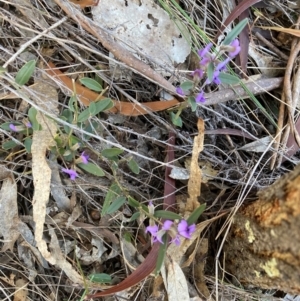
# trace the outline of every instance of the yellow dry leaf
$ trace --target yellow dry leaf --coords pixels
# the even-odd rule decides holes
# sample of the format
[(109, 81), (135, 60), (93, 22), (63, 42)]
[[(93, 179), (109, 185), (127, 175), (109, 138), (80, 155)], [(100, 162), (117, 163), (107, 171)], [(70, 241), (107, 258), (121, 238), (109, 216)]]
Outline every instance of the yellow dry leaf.
[[(57, 124), (52, 120), (48, 118), (39, 111), (37, 114), (37, 119), (42, 128), (41, 130), (33, 132), (31, 151), (32, 151), (32, 171), (34, 187), (33, 204), (33, 219), (36, 225), (35, 232), (35, 237), (38, 249), (46, 260), (52, 264), (55, 264), (55, 260), (48, 251), (46, 243), (43, 239), (45, 217), (46, 215), (46, 206), (48, 202), (50, 193), (51, 170), (46, 159), (46, 153), (49, 148), (54, 145), (54, 139), (57, 129)], [(39, 98), (40, 100), (39, 106), (43, 109), (49, 111), (55, 112), (58, 101), (58, 97), (56, 89), (44, 83), (40, 82), (34, 87), (34, 91), (39, 95), (44, 96)]]
[(27, 300), (28, 290), (27, 288), (28, 282), (21, 278), (21, 279), (16, 280), (15, 286), (16, 292), (15, 292), (13, 301), (25, 301)]
[(198, 161), (199, 153), (203, 150), (204, 130), (204, 122), (202, 119), (198, 119), (197, 125), (199, 134), (194, 138), (194, 143), (193, 147), (191, 163), (190, 176), (188, 184), (188, 192), (189, 196), (187, 200), (186, 209), (186, 213), (190, 213), (194, 211), (200, 204), (198, 201), (198, 197), (200, 196), (201, 186), (201, 170), (199, 166)]

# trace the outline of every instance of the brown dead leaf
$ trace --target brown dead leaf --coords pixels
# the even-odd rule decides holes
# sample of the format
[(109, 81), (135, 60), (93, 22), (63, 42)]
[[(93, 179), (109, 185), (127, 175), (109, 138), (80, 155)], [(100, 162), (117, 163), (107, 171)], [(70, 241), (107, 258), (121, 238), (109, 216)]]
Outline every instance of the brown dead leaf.
[[(55, 264), (55, 260), (48, 251), (46, 243), (43, 239), (44, 227), (46, 212), (46, 206), (48, 202), (50, 193), (51, 171), (46, 159), (46, 152), (51, 146), (55, 145), (54, 138), (57, 128), (57, 124), (52, 120), (48, 118), (38, 111), (37, 115), (37, 119), (42, 128), (41, 130), (33, 132), (31, 152), (32, 150), (32, 171), (34, 187), (33, 203), (33, 220), (36, 222), (35, 235), (37, 246), (43, 257), (52, 264)], [(57, 111), (58, 98), (56, 89), (44, 83), (40, 82), (34, 89), (37, 94), (43, 95), (40, 100), (39, 106), (48, 111)]]
[(0, 193), (0, 236), (4, 236), (3, 237), (4, 244), (2, 248), (2, 252), (4, 252), (8, 249), (12, 251), (15, 242), (18, 238), (20, 234), (18, 230), (18, 225), (20, 222), (18, 214), (17, 199), (17, 186), (15, 182), (14, 178), (12, 174), (9, 176), (3, 181)]
[(189, 196), (187, 200), (186, 209), (186, 214), (189, 214), (195, 210), (200, 204), (198, 201), (198, 197), (200, 196), (201, 186), (201, 170), (198, 163), (199, 153), (203, 150), (204, 130), (204, 121), (199, 118), (197, 124), (199, 134), (194, 138), (194, 143), (193, 147), (191, 163), (190, 178), (188, 184), (188, 192)]

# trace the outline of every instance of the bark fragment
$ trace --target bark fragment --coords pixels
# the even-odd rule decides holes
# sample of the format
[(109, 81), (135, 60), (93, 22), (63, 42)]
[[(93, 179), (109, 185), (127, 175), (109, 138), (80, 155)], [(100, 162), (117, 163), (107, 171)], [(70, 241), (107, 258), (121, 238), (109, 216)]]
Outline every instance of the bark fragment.
[(258, 200), (251, 204), (241, 208), (234, 218), (233, 224), (224, 247), (226, 264), (226, 271), (230, 273), (236, 277), (240, 283), (246, 286), (253, 286), (268, 289), (277, 289), (289, 293), (300, 294), (300, 165), (293, 171), (281, 178), (268, 188), (258, 193)]

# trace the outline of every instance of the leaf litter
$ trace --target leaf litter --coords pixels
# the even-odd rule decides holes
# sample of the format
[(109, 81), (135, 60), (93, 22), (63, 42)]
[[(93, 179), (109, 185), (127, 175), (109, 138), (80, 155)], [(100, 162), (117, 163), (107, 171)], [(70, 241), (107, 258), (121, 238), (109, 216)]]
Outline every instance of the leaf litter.
[[(102, 283), (93, 283), (88, 280), (88, 275), (95, 272), (105, 272), (115, 276), (114, 283), (118, 283), (138, 267), (139, 263), (146, 261), (150, 251), (149, 238), (145, 234), (144, 224), (147, 219), (141, 215), (132, 221), (131, 217), (137, 213), (133, 207), (128, 206), (128, 195), (145, 205), (153, 198), (155, 205), (160, 207), (164, 182), (162, 169), (166, 149), (170, 143), (166, 137), (171, 125), (165, 112), (155, 115), (146, 113), (160, 111), (178, 104), (178, 100), (171, 95), (172, 104), (159, 105), (156, 96), (157, 86), (133, 72), (128, 82), (120, 78), (121, 84), (113, 82), (115, 68), (125, 65), (117, 61), (123, 57), (116, 55), (114, 59), (90, 36), (83, 34), (82, 28), (75, 28), (71, 22), (62, 18), (60, 26), (71, 35), (72, 43), (66, 44), (66, 37), (56, 26), (47, 32), (48, 24), (54, 22), (52, 12), (63, 15), (56, 4), (41, 1), (49, 10), (47, 19), (30, 1), (22, 1), (22, 6), (14, 0), (10, 3), (22, 13), (16, 17), (13, 11), (5, 11), (10, 15), (10, 19), (1, 13), (5, 21), (12, 24), (11, 31), (18, 37), (19, 24), (29, 24), (24, 36), (29, 39), (44, 31), (39, 40), (44, 35), (55, 44), (56, 52), (43, 49), (39, 56), (54, 61), (59, 68), (69, 66), (76, 60), (86, 65), (90, 71), (89, 62), (97, 69), (98, 63), (108, 68), (98, 71), (103, 85), (109, 87), (110, 95), (122, 117), (118, 123), (109, 122), (115, 115), (107, 116), (105, 111), (86, 120), (86, 125), (96, 129), (93, 139), (84, 142), (86, 148), (102, 152), (103, 146), (97, 136), (106, 141), (108, 148), (119, 146), (125, 153), (112, 157), (121, 161), (115, 170), (110, 158), (92, 155), (91, 160), (106, 171), (104, 179), (87, 175), (83, 169), (74, 183), (59, 172), (66, 162), (59, 160), (50, 153), (62, 128), (58, 116), (67, 106), (64, 86), (57, 81), (63, 92), (58, 92), (53, 80), (54, 76), (65, 78), (61, 72), (54, 73), (46, 80), (39, 77), (43, 71), (38, 64), (28, 83), (16, 90), (8, 76), (1, 84), (7, 90), (0, 99), (4, 109), (1, 123), (15, 121), (22, 123), (29, 107), (33, 105), (37, 110), (37, 123), (42, 127), (32, 132), (31, 155), (17, 148), (3, 154), (1, 165), (5, 176), (1, 177), (1, 250), (6, 256), (13, 251), (21, 262), (17, 264), (8, 259), (13, 268), (22, 270), (24, 279), (14, 281), (14, 275), (0, 260), (5, 272), (5, 283), (13, 284), (15, 300), (28, 298), (34, 290), (36, 299), (47, 300), (59, 295), (75, 300), (82, 298), (87, 293), (86, 288), (99, 290), (111, 287)], [(222, 105), (220, 101), (235, 100), (237, 95), (230, 88), (227, 93), (220, 91), (208, 98), (208, 105), (215, 101), (213, 111), (207, 105), (197, 109), (197, 115), (188, 110), (181, 114), (184, 130), (177, 129), (175, 149), (177, 166), (185, 166), (184, 158), (192, 154), (188, 185), (183, 181), (170, 190), (178, 195), (178, 212), (185, 217), (202, 205), (203, 199), (211, 207), (199, 221), (192, 239), (182, 241), (180, 247), (169, 246), (165, 263), (164, 289), (157, 279), (159, 290), (155, 296), (167, 294), (169, 299), (196, 300), (201, 297), (191, 295), (191, 285), (208, 299), (213, 289), (208, 288), (204, 258), (210, 255), (208, 235), (212, 234), (211, 223), (235, 205), (235, 200), (227, 198), (233, 190), (247, 186), (247, 169), (238, 164), (238, 159), (250, 164), (259, 158), (261, 137), (271, 137), (264, 118), (258, 111), (250, 111), (245, 103), (235, 101)], [(67, 87), (73, 94), (77, 91), (79, 109), (85, 110), (82, 92), (87, 92), (78, 82), (72, 82), (72, 77), (84, 69), (74, 66), (62, 69), (69, 79)], [(131, 299), (147, 300), (149, 296), (145, 288), (151, 287), (151, 276), (143, 282), (123, 292), (122, 296)], [(115, 204), (112, 196), (107, 213), (101, 218), (102, 207), (109, 188), (117, 179), (121, 189), (118, 196), (122, 202)], [(9, 72), (16, 74), (24, 65), (24, 57), (1, 52), (1, 61), (8, 62)], [(237, 158), (225, 139), (232, 129), (256, 139), (256, 144), (249, 145), (244, 135), (232, 139), (241, 157)], [(145, 48), (135, 49), (135, 40), (128, 48), (122, 36), (125, 53), (130, 48), (134, 53), (147, 58), (146, 63), (152, 67), (165, 64), (151, 59), (154, 55), (144, 52)], [(169, 87), (169, 91), (188, 74), (186, 65), (180, 65), (184, 70), (167, 84), (161, 77), (155, 77), (161, 85)], [(281, 173), (276, 170), (269, 179), (255, 172), (256, 182), (252, 184), (255, 189), (268, 185)], [(58, 0), (54, 3), (67, 5), (79, 22), (87, 21), (87, 16), (66, 2)], [(144, 156), (133, 157), (134, 161), (128, 161), (126, 153), (142, 144)], [(18, 147), (25, 143), (20, 133), (5, 132), (5, 138), (20, 139)], [(22, 46), (13, 37), (5, 46), (22, 52)], [(75, 135), (80, 138), (84, 137), (86, 128), (73, 124)], [(126, 101), (149, 99), (156, 101), (145, 104), (144, 108)], [(36, 285), (31, 285), (34, 281), (53, 284), (49, 289), (43, 291)], [(195, 18), (202, 15), (203, 7), (193, 3)], [(26, 51), (37, 53), (33, 39), (31, 44), (26, 44)], [(145, 16), (155, 30), (155, 15)], [(162, 68), (162, 75), (175, 70), (172, 63), (167, 69)], [(61, 281), (54, 285), (48, 269)], [(150, 133), (159, 127), (161, 134), (154, 137)], [(203, 166), (209, 169), (209, 177), (205, 180)], [(38, 15), (41, 22), (29, 23), (27, 18), (34, 20)], [(198, 133), (194, 139), (188, 135), (196, 130), (197, 123)], [(128, 25), (117, 20), (116, 28)], [(209, 133), (204, 137), (204, 119)], [(230, 286), (223, 285), (223, 291), (230, 292)], [(264, 53), (262, 57), (272, 57), (271, 53)], [(100, 95), (90, 94), (94, 101)], [(264, 82), (258, 78), (254, 85)], [(163, 43), (159, 42), (155, 47), (162, 47)], [(8, 33), (7, 28), (3, 26), (2, 31)], [(199, 41), (201, 37), (193, 31)], [(105, 40), (100, 40), (106, 48)], [(27, 56), (29, 60), (38, 58)], [(120, 243), (125, 255), (120, 251)], [(277, 79), (277, 88), (281, 81)], [(82, 6), (84, 1), (77, 1)], [(247, 151), (242, 146), (249, 146)], [(187, 7), (192, 3), (186, 1)], [(96, 54), (93, 49), (100, 50)], [(243, 296), (243, 291), (237, 293)], [(213, 25), (209, 19), (208, 24)]]

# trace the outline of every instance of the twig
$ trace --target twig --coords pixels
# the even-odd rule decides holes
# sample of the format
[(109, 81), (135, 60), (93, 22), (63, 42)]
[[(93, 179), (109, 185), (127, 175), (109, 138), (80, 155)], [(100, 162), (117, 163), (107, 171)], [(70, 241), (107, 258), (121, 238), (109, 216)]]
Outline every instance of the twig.
[(12, 62), (33, 43), (42, 37), (50, 31), (57, 27), (63, 23), (67, 20), (67, 16), (63, 18), (54, 24), (53, 25), (46, 29), (41, 33), (37, 35), (33, 38), (31, 39), (27, 42), (21, 45), (21, 46), (17, 52), (8, 60), (6, 62), (3, 66), (5, 68)]

